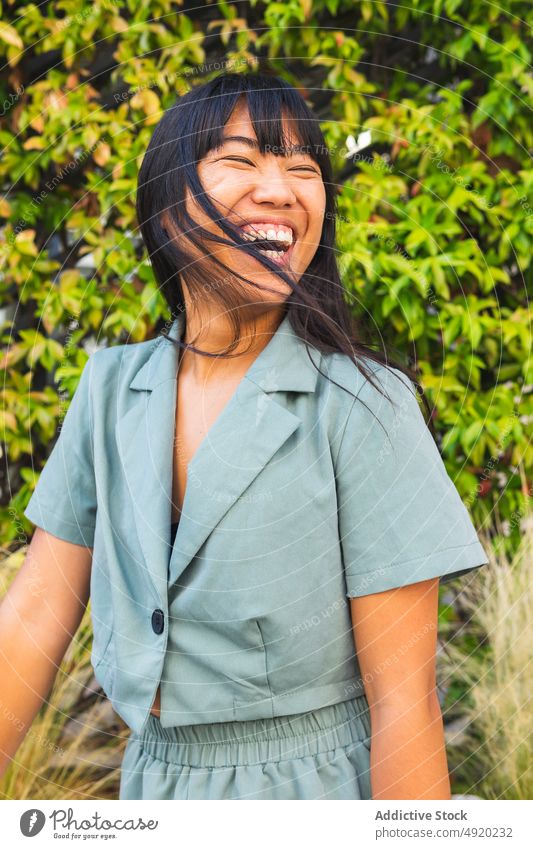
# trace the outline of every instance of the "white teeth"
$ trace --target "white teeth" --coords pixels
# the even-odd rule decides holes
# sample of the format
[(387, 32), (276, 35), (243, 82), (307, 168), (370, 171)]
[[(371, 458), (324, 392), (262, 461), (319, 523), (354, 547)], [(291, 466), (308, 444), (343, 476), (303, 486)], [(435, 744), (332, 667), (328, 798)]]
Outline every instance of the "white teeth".
[(293, 244), (294, 238), (293, 232), (288, 227), (285, 231), (281, 229), (277, 230), (272, 227), (263, 228), (256, 225), (244, 225), (254, 227), (252, 232), (243, 229), (243, 233), (248, 240), (252, 241), (260, 239), (265, 240), (271, 240), (283, 242), (288, 248)]
[(279, 259), (280, 255), (280, 252), (272, 250), (269, 250), (259, 249), (262, 254), (272, 259)]

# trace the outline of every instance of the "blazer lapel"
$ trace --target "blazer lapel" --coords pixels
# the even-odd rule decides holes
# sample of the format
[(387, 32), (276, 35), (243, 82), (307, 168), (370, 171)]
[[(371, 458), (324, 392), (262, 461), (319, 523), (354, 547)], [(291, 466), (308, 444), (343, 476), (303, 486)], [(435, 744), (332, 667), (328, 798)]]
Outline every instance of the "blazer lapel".
[[(248, 369), (234, 393), (206, 435), (189, 464), (186, 491), (174, 547), (170, 549), (170, 533), (173, 447), (175, 431), (176, 377), (178, 362), (178, 347), (161, 336), (154, 343), (154, 351), (129, 384), (136, 397), (130, 409), (117, 423), (117, 442), (133, 504), (137, 531), (147, 566), (160, 594), (166, 594), (168, 582), (175, 583), (214, 529), (276, 452), (299, 426), (301, 420), (283, 405), (284, 391), (314, 392), (318, 373), (310, 360), (305, 345), (293, 331), (286, 315), (271, 339)], [(172, 324), (170, 336), (181, 339), (186, 319), (181, 313)], [(320, 368), (320, 353), (311, 348), (315, 364)]]
[[(270, 398), (250, 382), (243, 380), (205, 438), (189, 465), (186, 493), (170, 566), (170, 582), (175, 582), (222, 519), (279, 448), (298, 427), (300, 419)], [(225, 537), (225, 544), (229, 547), (230, 541)]]
[(116, 439), (126, 483), (133, 506), (132, 518), (145, 560), (146, 567), (161, 597), (166, 600), (170, 534), (172, 479), (172, 456), (175, 420), (176, 379), (178, 356), (177, 348), (159, 336), (153, 343), (154, 349), (149, 358), (135, 375), (129, 385), (130, 409), (116, 422)]

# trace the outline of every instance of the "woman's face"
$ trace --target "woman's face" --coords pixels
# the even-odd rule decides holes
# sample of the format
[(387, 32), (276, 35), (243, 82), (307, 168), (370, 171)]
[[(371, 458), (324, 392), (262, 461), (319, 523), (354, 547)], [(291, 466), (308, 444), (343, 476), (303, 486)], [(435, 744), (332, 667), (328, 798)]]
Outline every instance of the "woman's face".
[[(277, 250), (269, 255), (297, 282), (313, 258), (319, 245), (325, 212), (326, 196), (320, 168), (308, 153), (293, 152), (290, 156), (276, 155), (272, 151), (261, 154), (257, 148), (257, 141), (245, 102), (240, 100), (224, 128), (224, 143), (219, 149), (210, 151), (198, 164), (198, 174), (205, 191), (221, 214), (248, 233), (250, 239), (276, 237), (271, 246)], [(284, 301), (293, 290), (283, 281), (241, 250), (209, 242), (205, 249), (231, 269), (259, 284), (274, 289), (274, 293), (251, 288), (251, 296), (254, 301)], [(188, 211), (196, 221), (211, 232), (228, 238), (195, 203), (191, 204), (190, 194), (187, 198)], [(299, 142), (292, 133), (287, 144), (289, 148)], [(228, 138), (236, 136), (244, 137), (245, 141)]]

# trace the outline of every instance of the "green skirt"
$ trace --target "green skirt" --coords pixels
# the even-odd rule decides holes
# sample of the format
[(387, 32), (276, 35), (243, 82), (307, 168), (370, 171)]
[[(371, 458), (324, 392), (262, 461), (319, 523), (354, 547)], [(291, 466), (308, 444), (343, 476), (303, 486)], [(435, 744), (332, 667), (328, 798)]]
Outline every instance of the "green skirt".
[(221, 800), (232, 799), (291, 800), (331, 799), (342, 800), (370, 799), (370, 722), (368, 704), (364, 695), (308, 712), (262, 719), (191, 725), (162, 728), (158, 718), (151, 714), (142, 732), (130, 734), (121, 768), (120, 799), (180, 800), (195, 799)]

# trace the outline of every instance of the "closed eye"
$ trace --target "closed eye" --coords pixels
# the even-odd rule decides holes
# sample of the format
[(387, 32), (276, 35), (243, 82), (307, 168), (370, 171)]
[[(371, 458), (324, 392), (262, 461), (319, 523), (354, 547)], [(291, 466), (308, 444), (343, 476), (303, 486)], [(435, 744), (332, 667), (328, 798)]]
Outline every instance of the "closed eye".
[[(254, 163), (247, 159), (242, 157), (232, 156), (229, 156), (222, 158), (231, 161), (243, 162), (244, 163), (253, 166)], [(309, 172), (317, 174), (318, 172), (313, 168), (309, 166), (305, 166), (296, 166), (290, 170), (305, 170)]]
[(246, 164), (253, 165), (253, 163), (246, 159), (241, 157), (235, 157), (237, 156), (230, 157), (224, 157), (224, 159), (231, 161), (243, 162)]

